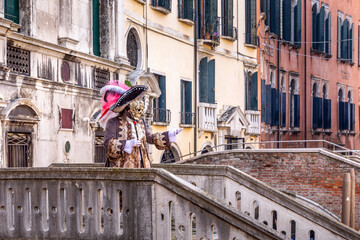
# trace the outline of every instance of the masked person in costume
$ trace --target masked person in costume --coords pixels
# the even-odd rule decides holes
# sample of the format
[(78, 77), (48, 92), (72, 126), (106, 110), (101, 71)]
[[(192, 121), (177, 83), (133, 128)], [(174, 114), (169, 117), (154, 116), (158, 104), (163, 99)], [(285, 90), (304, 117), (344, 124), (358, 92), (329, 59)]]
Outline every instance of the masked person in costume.
[(175, 142), (176, 136), (182, 129), (173, 130), (160, 133), (150, 133), (142, 117), (144, 114), (144, 103), (142, 99), (148, 88), (140, 85), (129, 87), (124, 83), (117, 81), (111, 81), (109, 84), (102, 88), (100, 92), (103, 96), (102, 101), (103, 105), (101, 115), (99, 121), (105, 130), (104, 145), (107, 151), (107, 158), (105, 166), (110, 167), (133, 168), (150, 168), (150, 161), (145, 143), (154, 144), (158, 150), (162, 150), (170, 148), (171, 142)]

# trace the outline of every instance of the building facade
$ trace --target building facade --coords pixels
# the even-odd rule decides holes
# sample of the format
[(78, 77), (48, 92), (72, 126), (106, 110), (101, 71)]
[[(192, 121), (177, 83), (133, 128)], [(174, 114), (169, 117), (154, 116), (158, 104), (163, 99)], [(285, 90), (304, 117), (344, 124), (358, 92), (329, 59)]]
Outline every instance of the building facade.
[[(231, 143), (232, 147), (224, 147), (219, 149), (245, 147), (241, 143), (258, 141), (260, 130), (260, 113), (257, 105), (259, 88), (258, 77), (257, 45), (253, 40), (257, 33), (251, 32), (251, 26), (256, 25), (255, 1), (239, 1), (217, 0), (196, 2), (183, 0), (176, 1), (108, 0), (71, 0), (51, 1), (36, 0), (26, 1), (22, 0), (0, 2), (1, 36), (0, 110), (1, 115), (0, 160), (2, 167), (31, 166), (45, 166), (57, 162), (104, 162), (105, 150), (102, 145), (104, 132), (97, 122), (101, 107), (99, 89), (110, 80), (118, 79), (122, 81), (127, 78), (134, 84), (145, 84), (150, 88), (145, 100), (147, 104), (146, 121), (153, 131), (163, 131), (181, 127), (185, 128), (169, 151), (160, 151), (149, 146), (149, 152), (154, 162), (161, 162), (197, 151), (202, 152), (212, 151), (215, 145)], [(252, 8), (252, 18), (248, 21), (245, 16)]]
[[(291, 140), (326, 140), (353, 149), (359, 147), (359, 87), (359, 39), (359, 1), (349, 1), (345, 4), (334, 1), (302, 0), (289, 1), (275, 0), (267, 1), (260, 1), (260, 11), (259, 18), (261, 22), (259, 30), (260, 42), (261, 82), (262, 140), (282, 141)], [(309, 143), (301, 146), (323, 146), (316, 143)]]

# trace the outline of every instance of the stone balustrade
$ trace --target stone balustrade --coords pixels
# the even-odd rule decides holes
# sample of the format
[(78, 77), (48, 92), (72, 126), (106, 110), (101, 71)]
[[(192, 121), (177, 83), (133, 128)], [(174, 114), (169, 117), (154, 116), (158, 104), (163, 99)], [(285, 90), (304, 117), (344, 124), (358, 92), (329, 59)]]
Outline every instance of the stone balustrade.
[(73, 239), (151, 239), (155, 240), (178, 239), (286, 239), (285, 236), (247, 215), (209, 195), (197, 187), (163, 169), (110, 169), (68, 165), (70, 167), (1, 169), (0, 174), (0, 239), (58, 239), (62, 238)]
[(260, 111), (256, 111), (246, 110), (245, 113), (247, 121), (248, 119), (249, 124), (246, 130), (247, 134), (254, 134), (258, 135), (261, 133), (260, 122), (261, 122), (260, 119), (261, 115)]
[(199, 103), (199, 110), (198, 114), (199, 120), (199, 130), (204, 131), (216, 131), (217, 129), (217, 125), (216, 110), (217, 106), (216, 104), (204, 103)]
[(160, 167), (169, 171), (200, 188), (204, 191), (219, 199), (229, 206), (238, 210), (250, 216), (261, 223), (270, 227), (292, 239), (302, 240), (315, 239), (360, 239), (359, 233), (337, 221), (331, 214), (320, 213), (321, 208), (312, 209), (289, 196), (238, 170), (232, 167), (225, 166), (193, 165), (169, 165), (159, 164), (152, 167)]

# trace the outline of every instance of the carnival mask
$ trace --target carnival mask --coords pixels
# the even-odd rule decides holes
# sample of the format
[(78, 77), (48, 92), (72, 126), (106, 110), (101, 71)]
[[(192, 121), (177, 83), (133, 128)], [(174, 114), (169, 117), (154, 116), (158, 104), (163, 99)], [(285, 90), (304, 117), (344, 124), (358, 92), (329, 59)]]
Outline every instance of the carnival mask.
[(136, 100), (135, 100), (130, 103), (129, 106), (130, 107), (129, 112), (132, 118), (133, 118), (137, 121), (141, 120), (140, 119), (144, 114), (144, 102), (140, 99)]

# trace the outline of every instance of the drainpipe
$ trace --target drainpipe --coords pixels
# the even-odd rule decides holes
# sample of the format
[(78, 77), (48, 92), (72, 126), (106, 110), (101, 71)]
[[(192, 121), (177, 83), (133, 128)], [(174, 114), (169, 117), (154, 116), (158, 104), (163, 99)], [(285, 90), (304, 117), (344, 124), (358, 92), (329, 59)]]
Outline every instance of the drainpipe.
[[(305, 128), (304, 139), (307, 140), (307, 30), (306, 11), (307, 11), (306, 4), (307, 0), (304, 0), (304, 24), (305, 32), (304, 30), (305, 36), (304, 47), (305, 51), (304, 56), (304, 95), (304, 108), (305, 112), (304, 121)], [(305, 148), (307, 147), (307, 143), (305, 140)]]
[[(277, 148), (280, 148), (280, 135), (281, 117), (281, 94), (280, 89), (281, 91), (280, 84), (280, 42), (281, 36), (280, 38), (281, 33), (279, 31), (279, 34), (277, 44), (277, 56), (278, 54), (277, 61), (277, 83), (279, 94), (279, 104), (278, 102), (279, 109), (278, 118), (279, 116), (278, 126), (277, 139), (278, 143), (277, 144)], [(281, 14), (279, 14), (279, 25), (281, 22)], [(279, 1), (279, 9), (281, 9), (281, 5), (280, 7), (281, 1)], [(280, 26), (279, 28), (281, 29)]]
[(196, 156), (197, 148), (197, 127), (198, 129), (197, 120), (197, 113), (198, 115), (197, 106), (197, 34), (198, 14), (198, 1), (196, 0), (194, 2), (194, 121), (195, 125), (194, 130), (194, 156)]

